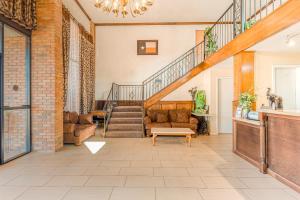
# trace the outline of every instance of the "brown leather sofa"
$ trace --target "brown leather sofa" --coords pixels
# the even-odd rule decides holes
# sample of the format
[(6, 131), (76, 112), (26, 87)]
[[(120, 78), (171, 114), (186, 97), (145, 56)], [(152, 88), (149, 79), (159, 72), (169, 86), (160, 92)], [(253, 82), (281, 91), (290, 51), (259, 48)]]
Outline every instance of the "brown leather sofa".
[(74, 144), (78, 146), (84, 141), (95, 134), (96, 126), (93, 122), (93, 117), (91, 114), (83, 115), (79, 115), (75, 112), (64, 112), (64, 143), (71, 144), (69, 143)]
[(191, 116), (191, 111), (187, 110), (147, 110), (147, 115), (144, 119), (144, 123), (146, 131), (147, 136), (151, 136), (151, 128), (190, 128), (194, 131), (196, 132), (198, 123), (197, 119)]

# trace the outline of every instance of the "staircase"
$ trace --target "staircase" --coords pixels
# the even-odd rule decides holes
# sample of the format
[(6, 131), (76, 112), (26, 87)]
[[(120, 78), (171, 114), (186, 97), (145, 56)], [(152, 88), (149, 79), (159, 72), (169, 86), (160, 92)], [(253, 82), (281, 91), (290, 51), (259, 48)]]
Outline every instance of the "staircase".
[(144, 136), (143, 125), (143, 116), (142, 107), (140, 106), (117, 106), (113, 108), (112, 114), (107, 128), (106, 137), (111, 138), (140, 138)]
[[(148, 108), (184, 84), (203, 71), (253, 45), (257, 42), (266, 39), (261, 35), (270, 36), (280, 29), (269, 32), (275, 28), (266, 28), (270, 24), (278, 22), (278, 19), (285, 19), (289, 17), (284, 7), (294, 7), (298, 13), (299, 1), (293, 0), (259, 0), (259, 4), (256, 0), (233, 0), (233, 2), (216, 23), (205, 31), (204, 40), (200, 43), (145, 80), (139, 85), (120, 85), (113, 83), (104, 107), (106, 113), (104, 127), (106, 137), (143, 137), (143, 109)], [(273, 16), (270, 15), (277, 9), (278, 14), (283, 13), (281, 18), (273, 17), (273, 21), (269, 18)], [(263, 22), (266, 17), (267, 23)], [(290, 25), (294, 22), (291, 20)]]

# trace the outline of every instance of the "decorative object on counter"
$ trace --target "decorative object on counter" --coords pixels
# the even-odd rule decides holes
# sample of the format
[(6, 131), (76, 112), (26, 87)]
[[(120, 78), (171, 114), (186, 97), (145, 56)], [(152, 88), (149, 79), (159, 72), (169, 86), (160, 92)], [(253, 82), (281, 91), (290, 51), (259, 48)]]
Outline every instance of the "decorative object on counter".
[(248, 114), (247, 118), (250, 120), (260, 121), (259, 120), (259, 112), (252, 111), (251, 110)]
[(254, 95), (249, 92), (244, 92), (246, 93), (242, 93), (239, 98), (239, 106), (243, 107), (242, 108), (242, 118), (247, 118), (249, 112), (251, 108), (253, 103), (254, 103), (256, 99), (256, 95)]
[(269, 104), (269, 109), (278, 110), (283, 109), (283, 102), (282, 97), (278, 96), (279, 95), (273, 94), (271, 92), (271, 88), (268, 88), (267, 90), (267, 94), (266, 94)]
[(193, 112), (204, 114), (207, 113), (206, 104), (206, 95), (204, 90), (199, 90), (196, 92), (195, 99), (195, 108)]
[(242, 112), (243, 108), (240, 106), (238, 106), (236, 112), (235, 117), (237, 118), (241, 118), (242, 116)]

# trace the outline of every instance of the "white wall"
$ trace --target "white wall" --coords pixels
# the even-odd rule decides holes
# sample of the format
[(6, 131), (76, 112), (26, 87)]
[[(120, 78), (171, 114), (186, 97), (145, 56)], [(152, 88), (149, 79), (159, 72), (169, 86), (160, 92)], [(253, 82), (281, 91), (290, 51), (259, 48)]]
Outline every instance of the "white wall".
[[(115, 26), (111, 27), (96, 27), (96, 99), (99, 100), (106, 99), (109, 90), (113, 82), (121, 84), (140, 83), (148, 77), (153, 74), (190, 49), (195, 45), (195, 30), (202, 30), (206, 27), (200, 26)], [(159, 42), (159, 56), (137, 56), (137, 40), (151, 40), (156, 38)]]
[(262, 104), (268, 105), (267, 99), (266, 98), (266, 94), (267, 88), (271, 88), (274, 93), (274, 88), (272, 88), (273, 84), (273, 66), (276, 65), (298, 65), (300, 64), (300, 60), (299, 53), (280, 53), (260, 52), (256, 52), (255, 55), (255, 92), (257, 95), (257, 108), (260, 108)]
[[(163, 101), (186, 101), (192, 100), (190, 95), (191, 94), (187, 91), (193, 87), (197, 87), (199, 91), (200, 90), (205, 90), (207, 97), (207, 106), (209, 104), (210, 114), (214, 116), (210, 118), (210, 130), (211, 134), (218, 134), (217, 122), (218, 114), (218, 89), (217, 91), (218, 85), (218, 79), (226, 77), (233, 77), (233, 60), (234, 59), (230, 58), (199, 74), (182, 86), (175, 90), (163, 99)], [(233, 90), (233, 85), (231, 89)]]
[(90, 22), (89, 20), (76, 3), (75, 0), (64, 0), (62, 1), (65, 6), (70, 12), (75, 19), (86, 29), (86, 31), (90, 32)]

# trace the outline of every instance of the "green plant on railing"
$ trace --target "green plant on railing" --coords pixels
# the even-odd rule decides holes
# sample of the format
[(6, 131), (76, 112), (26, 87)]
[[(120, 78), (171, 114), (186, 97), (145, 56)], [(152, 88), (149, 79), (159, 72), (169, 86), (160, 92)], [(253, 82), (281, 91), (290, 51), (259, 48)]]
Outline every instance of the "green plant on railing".
[(244, 92), (246, 93), (242, 93), (239, 98), (239, 106), (242, 107), (243, 110), (250, 111), (251, 108), (253, 103), (256, 101), (256, 95), (254, 95), (249, 92)]
[(206, 113), (205, 107), (206, 105), (206, 95), (204, 90), (199, 90), (196, 92), (195, 99), (195, 107), (194, 112), (198, 113), (202, 113), (202, 114)]
[(256, 22), (256, 20), (255, 19), (251, 19), (247, 21), (244, 23), (245, 30), (247, 30), (251, 28)]
[(205, 29), (205, 51), (206, 55), (211, 55), (211, 54), (216, 52), (218, 49), (217, 41), (217, 37), (216, 35), (212, 33), (212, 29), (213, 28), (209, 27)]

